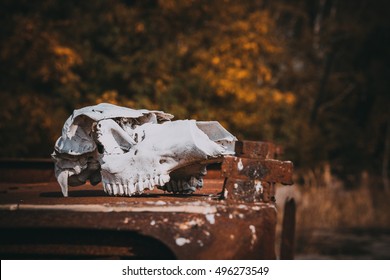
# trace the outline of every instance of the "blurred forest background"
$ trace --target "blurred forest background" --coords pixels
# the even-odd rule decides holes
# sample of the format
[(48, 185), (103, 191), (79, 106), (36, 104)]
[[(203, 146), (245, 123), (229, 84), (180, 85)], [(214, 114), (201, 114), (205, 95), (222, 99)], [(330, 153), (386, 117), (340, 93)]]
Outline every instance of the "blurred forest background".
[(240, 139), (272, 141), (285, 147), (285, 157), (292, 160), (302, 173), (301, 179), (321, 185), (327, 181), (317, 179), (318, 175), (331, 173), (350, 185), (361, 179), (362, 174), (372, 174), (381, 178), (379, 185), (388, 189), (390, 141), (389, 95), (389, 38), (390, 34), (388, 0), (313, 0), (235, 1), (151, 0), (75, 1), (43, 0), (39, 1), (17, 0), (2, 0), (0, 10), (1, 41), (0, 64), (1, 97), (0, 110), (0, 157), (48, 157), (66, 119), (75, 108), (102, 102), (109, 102), (134, 108), (157, 109), (172, 113), (178, 119), (218, 120)]

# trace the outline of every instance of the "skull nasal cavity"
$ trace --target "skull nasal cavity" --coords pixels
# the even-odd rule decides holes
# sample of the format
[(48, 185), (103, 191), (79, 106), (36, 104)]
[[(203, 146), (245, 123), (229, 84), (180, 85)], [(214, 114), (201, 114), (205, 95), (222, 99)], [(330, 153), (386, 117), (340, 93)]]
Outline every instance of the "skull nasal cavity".
[(97, 148), (99, 153), (102, 154), (104, 151), (104, 149), (103, 145), (99, 144), (97, 144)]

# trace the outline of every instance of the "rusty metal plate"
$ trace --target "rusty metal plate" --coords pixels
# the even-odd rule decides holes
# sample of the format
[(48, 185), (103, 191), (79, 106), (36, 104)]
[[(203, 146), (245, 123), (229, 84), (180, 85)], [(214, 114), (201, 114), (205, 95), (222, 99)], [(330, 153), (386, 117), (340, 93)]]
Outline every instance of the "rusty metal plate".
[(244, 203), (263, 202), (269, 202), (274, 199), (274, 194), (271, 193), (272, 188), (271, 183), (257, 180), (245, 180), (230, 178), (228, 178), (225, 183), (224, 198), (228, 201), (232, 201), (236, 202), (239, 201)]
[(258, 159), (234, 157), (225, 157), (223, 162), (221, 171), (223, 176), (227, 178), (258, 180), (289, 185), (293, 183), (292, 179), (293, 171), (293, 163), (289, 161), (281, 161), (270, 159), (266, 159), (262, 160)]
[(252, 158), (264, 159), (269, 158), (275, 158), (275, 155), (279, 153), (280, 152), (280, 148), (279, 148), (274, 144), (269, 142), (251, 141), (236, 141), (235, 144), (235, 152), (236, 156)]

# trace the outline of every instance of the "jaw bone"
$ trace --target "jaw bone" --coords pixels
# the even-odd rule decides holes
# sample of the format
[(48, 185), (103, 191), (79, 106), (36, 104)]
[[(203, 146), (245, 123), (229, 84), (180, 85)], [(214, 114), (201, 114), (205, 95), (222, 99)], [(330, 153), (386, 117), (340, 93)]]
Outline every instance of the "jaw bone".
[(110, 195), (118, 195), (129, 196), (142, 193), (155, 187), (169, 192), (180, 193), (191, 193), (202, 186), (202, 178), (205, 174), (205, 167), (208, 161), (217, 159), (228, 154), (234, 154), (234, 142), (236, 138), (227, 131), (217, 122), (197, 122), (193, 120), (175, 121), (170, 121), (173, 116), (160, 111), (135, 110), (108, 104), (100, 104), (95, 106), (86, 107), (75, 111), (65, 124), (62, 135), (56, 143), (54, 152), (52, 156), (55, 161), (55, 173), (64, 195), (68, 196), (68, 186), (74, 186), (83, 184), (89, 179), (93, 185), (103, 180), (104, 191)]

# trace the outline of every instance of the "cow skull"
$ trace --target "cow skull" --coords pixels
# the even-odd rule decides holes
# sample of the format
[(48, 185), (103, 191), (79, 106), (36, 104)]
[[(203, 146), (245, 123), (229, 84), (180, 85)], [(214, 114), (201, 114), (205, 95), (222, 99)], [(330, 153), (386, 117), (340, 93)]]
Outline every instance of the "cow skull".
[(147, 189), (152, 190), (155, 186), (165, 191), (177, 193), (191, 193), (202, 186), (202, 178), (205, 174), (205, 167), (210, 160), (221, 158), (224, 155), (233, 154), (235, 137), (228, 132), (217, 122), (197, 122), (193, 120), (187, 120), (171, 121), (173, 116), (160, 111), (135, 110), (104, 103), (75, 110), (65, 123), (61, 136), (57, 141), (52, 156), (55, 161), (55, 173), (62, 190), (64, 196), (68, 196), (68, 186), (75, 186), (83, 184), (88, 180), (93, 184), (103, 181), (104, 191), (110, 195), (124, 195), (129, 196), (142, 193)]

